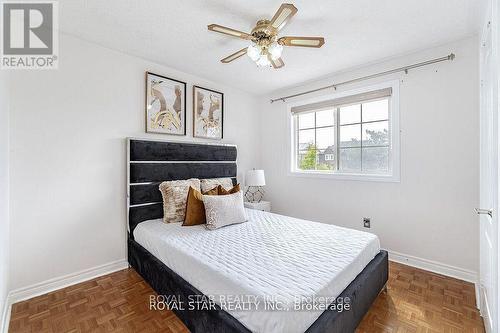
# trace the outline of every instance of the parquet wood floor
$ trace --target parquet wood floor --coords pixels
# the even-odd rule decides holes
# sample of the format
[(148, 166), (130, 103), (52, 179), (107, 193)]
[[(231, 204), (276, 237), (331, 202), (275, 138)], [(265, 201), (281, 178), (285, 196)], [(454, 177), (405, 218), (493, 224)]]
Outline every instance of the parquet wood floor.
[(357, 333), (374, 333), (379, 332), (404, 333), (408, 332), (423, 333), (432, 333), (437, 332), (444, 333), (453, 332), (474, 333), (485, 332), (482, 319), (476, 306), (474, 284), (396, 263), (390, 262), (389, 271), (388, 292), (380, 294), (358, 327)]
[[(12, 310), (9, 331), (13, 333), (22, 332), (189, 332), (180, 320), (170, 311), (150, 311), (148, 305), (150, 295), (155, 293), (133, 269), (127, 269), (14, 304)], [(420, 333), (445, 332), (484, 332), (482, 321), (475, 304), (474, 288), (472, 284), (391, 262), (390, 267), (390, 274), (387, 293), (381, 293), (359, 326), (357, 333), (391, 332), (395, 333), (412, 332)]]

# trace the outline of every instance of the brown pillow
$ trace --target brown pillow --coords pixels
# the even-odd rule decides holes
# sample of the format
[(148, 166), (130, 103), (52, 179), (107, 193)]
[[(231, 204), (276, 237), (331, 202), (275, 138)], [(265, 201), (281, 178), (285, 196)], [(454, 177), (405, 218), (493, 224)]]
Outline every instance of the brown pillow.
[(218, 188), (218, 195), (225, 195), (232, 194), (236, 193), (240, 191), (240, 184), (238, 184), (229, 190), (226, 190), (223, 186), (219, 185)]
[(206, 223), (205, 209), (202, 198), (203, 198), (203, 195), (218, 195), (218, 186), (206, 192), (202, 193), (192, 187), (190, 187), (188, 192), (186, 205), (185, 218), (182, 226), (191, 226), (198, 225)]
[(218, 186), (217, 186), (207, 191), (202, 191), (202, 194), (205, 195), (218, 195)]

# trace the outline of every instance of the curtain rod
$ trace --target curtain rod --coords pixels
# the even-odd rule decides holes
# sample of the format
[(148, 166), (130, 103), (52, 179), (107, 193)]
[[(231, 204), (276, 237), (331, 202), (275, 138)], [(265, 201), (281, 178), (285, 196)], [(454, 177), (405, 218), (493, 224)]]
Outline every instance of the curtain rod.
[(410, 69), (426, 66), (428, 65), (445, 61), (453, 61), (455, 57), (455, 53), (451, 53), (447, 56), (441, 57), (418, 63), (386, 71), (357, 78), (342, 82), (332, 84), (328, 86), (323, 87), (307, 91), (270, 100), (271, 104), (277, 101), (282, 101), (284, 102), (288, 99), (324, 90), (331, 89), (337, 89), (337, 87), (344, 85), (351, 84), (355, 82), (361, 81), (374, 78), (391, 74), (399, 72), (404, 72), (407, 74)]

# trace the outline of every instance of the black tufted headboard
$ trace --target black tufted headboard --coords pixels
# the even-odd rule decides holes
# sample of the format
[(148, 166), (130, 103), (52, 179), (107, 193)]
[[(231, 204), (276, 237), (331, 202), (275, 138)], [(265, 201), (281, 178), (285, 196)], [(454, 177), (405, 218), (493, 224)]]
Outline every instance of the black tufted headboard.
[(162, 181), (187, 179), (192, 178), (208, 178), (231, 177), (236, 184), (237, 166), (236, 162), (237, 156), (237, 149), (236, 145), (191, 143), (128, 138), (127, 143), (127, 203), (128, 225), (130, 235), (133, 239), (133, 230), (140, 222), (163, 217), (162, 197), (158, 187)]

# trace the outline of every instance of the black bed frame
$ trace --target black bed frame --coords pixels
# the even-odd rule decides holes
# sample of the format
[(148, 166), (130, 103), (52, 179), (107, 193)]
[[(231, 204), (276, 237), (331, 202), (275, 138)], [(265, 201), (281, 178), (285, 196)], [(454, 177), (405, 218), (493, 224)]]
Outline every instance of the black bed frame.
[[(187, 302), (189, 295), (203, 296), (203, 294), (151, 254), (133, 239), (133, 231), (138, 224), (147, 220), (161, 218), (163, 214), (161, 195), (157, 187), (161, 181), (194, 178), (208, 178), (231, 177), (236, 184), (237, 172), (237, 147), (232, 145), (201, 144), (138, 139), (127, 139), (127, 178), (128, 254), (129, 263), (159, 295), (175, 295), (177, 300)], [(386, 251), (381, 251), (349, 285), (339, 297), (349, 297), (352, 308), (348, 311), (325, 310), (320, 316), (307, 330), (308, 333), (331, 332), (347, 333), (355, 330), (377, 296), (387, 283), (388, 277), (388, 255)], [(218, 308), (209, 310), (173, 310), (191, 332), (250, 332), (246, 327), (224, 310)]]

